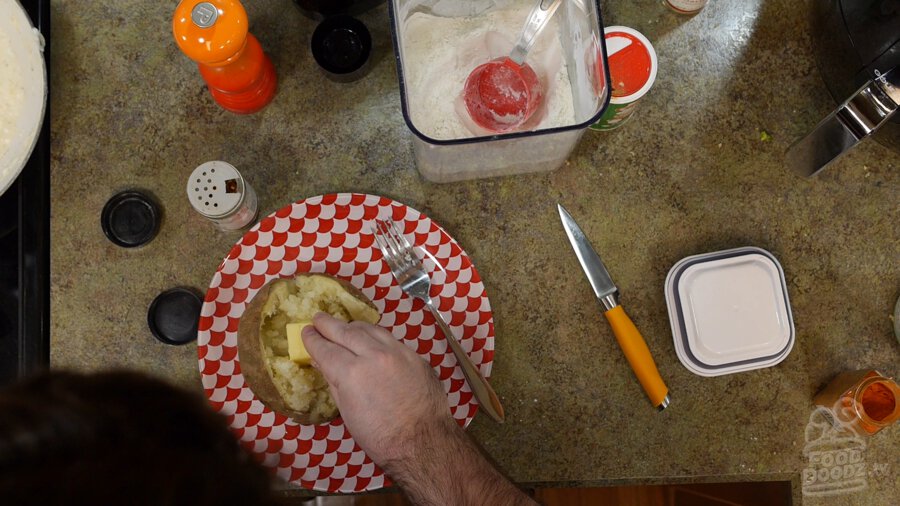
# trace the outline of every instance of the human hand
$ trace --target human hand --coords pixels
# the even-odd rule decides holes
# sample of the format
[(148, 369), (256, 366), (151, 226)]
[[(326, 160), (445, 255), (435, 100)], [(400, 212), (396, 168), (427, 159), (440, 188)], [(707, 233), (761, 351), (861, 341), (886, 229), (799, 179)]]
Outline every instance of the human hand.
[(413, 351), (397, 340), (386, 329), (362, 322), (346, 323), (320, 312), (313, 319), (313, 326), (305, 326), (302, 339), (316, 366), (326, 379), (348, 429), (360, 447), (398, 483), (414, 504), (429, 506), (449, 504), (488, 504), (500, 506), (535, 506), (535, 502), (516, 488), (487, 461), (450, 415), (448, 400), (431, 367)]
[(349, 431), (362, 449), (378, 464), (384, 466), (410, 458), (423, 435), (448, 430), (456, 423), (451, 420), (448, 400), (431, 367), (418, 355), (391, 335), (386, 329), (363, 322), (346, 323), (320, 312), (313, 319), (313, 326), (304, 327), (302, 339), (316, 366), (330, 385), (331, 392)]

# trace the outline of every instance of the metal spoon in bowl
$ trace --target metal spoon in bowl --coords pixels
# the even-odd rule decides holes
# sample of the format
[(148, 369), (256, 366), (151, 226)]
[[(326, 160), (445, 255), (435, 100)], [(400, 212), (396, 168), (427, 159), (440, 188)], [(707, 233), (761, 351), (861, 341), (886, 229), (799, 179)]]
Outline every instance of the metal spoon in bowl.
[(467, 78), (464, 89), (464, 101), (468, 112), (475, 123), (484, 128), (498, 133), (513, 130), (527, 121), (537, 109), (543, 99), (543, 88), (540, 80), (530, 65), (525, 62), (527, 54), (533, 46), (537, 37), (543, 30), (563, 0), (539, 0), (530, 13), (515, 45), (509, 56), (497, 58), (475, 68)]

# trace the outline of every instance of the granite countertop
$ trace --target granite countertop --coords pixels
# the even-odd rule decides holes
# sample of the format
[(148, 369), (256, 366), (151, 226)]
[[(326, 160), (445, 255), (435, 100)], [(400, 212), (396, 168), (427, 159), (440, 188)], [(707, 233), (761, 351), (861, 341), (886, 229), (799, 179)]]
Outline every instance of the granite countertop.
[[(784, 149), (834, 107), (814, 64), (803, 1), (714, 0), (697, 17), (676, 16), (654, 0), (603, 2), (605, 23), (630, 26), (647, 35), (659, 53), (659, 77), (630, 122), (612, 133), (587, 132), (563, 167), (547, 173), (446, 184), (428, 183), (416, 172), (410, 133), (403, 120), (385, 6), (361, 16), (372, 29), (375, 46), (371, 74), (352, 85), (329, 82), (315, 65), (307, 47), (315, 22), (303, 17), (289, 0), (246, 2), (251, 27), (278, 68), (279, 92), (272, 104), (254, 116), (231, 115), (214, 105), (194, 66), (173, 44), (170, 21), (174, 3), (131, 0), (80, 2), (52, 1), (52, 143), (51, 366), (87, 370), (129, 366), (199, 391), (196, 346), (163, 346), (147, 330), (146, 308), (157, 293), (174, 286), (204, 288), (238, 236), (217, 231), (191, 208), (184, 194), (185, 178), (202, 162), (221, 158), (235, 165), (258, 191), (263, 214), (310, 195), (347, 191), (386, 195), (419, 209), (441, 224), (465, 247), (485, 281), (496, 323), (496, 359), (491, 380), (508, 413), (504, 426), (479, 415), (468, 430), (514, 481), (522, 484), (591, 485), (746, 480), (791, 480), (799, 490), (806, 428), (815, 392), (838, 372), (868, 367), (897, 375), (900, 351), (889, 316), (898, 295), (900, 155), (869, 140), (814, 179), (798, 179), (783, 166)], [(679, 364), (673, 345), (662, 286), (668, 269), (683, 256), (747, 245), (769, 249), (784, 266), (796, 327), (796, 346), (777, 367), (714, 378), (697, 377)], [(604, 257), (672, 392), (672, 406), (656, 415), (635, 381), (568, 246), (554, 207), (563, 201)], [(150, 190), (162, 204), (165, 217), (158, 237), (146, 247), (127, 251), (108, 242), (99, 226), (100, 210), (111, 195), (126, 187)], [(804, 504), (895, 504), (900, 484), (900, 433), (897, 425), (868, 440), (864, 456), (871, 470), (865, 491), (829, 498), (805, 497)]]

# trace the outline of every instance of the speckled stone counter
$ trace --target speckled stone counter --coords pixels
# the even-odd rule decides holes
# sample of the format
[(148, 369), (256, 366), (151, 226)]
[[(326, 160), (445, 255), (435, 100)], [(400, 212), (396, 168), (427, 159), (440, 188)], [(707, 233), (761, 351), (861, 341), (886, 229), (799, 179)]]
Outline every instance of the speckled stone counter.
[[(655, 0), (609, 0), (603, 3), (605, 23), (631, 26), (648, 35), (659, 53), (659, 78), (630, 123), (611, 133), (588, 132), (563, 167), (550, 173), (439, 185), (424, 181), (415, 170), (410, 133), (403, 121), (385, 6), (363, 16), (376, 40), (371, 74), (354, 84), (334, 84), (318, 71), (307, 48), (314, 23), (301, 15), (289, 0), (246, 1), (252, 30), (275, 61), (280, 91), (272, 104), (254, 116), (233, 116), (214, 105), (193, 64), (175, 48), (169, 19), (175, 2), (56, 0), (52, 12), (52, 366), (87, 370), (122, 366), (146, 371), (199, 391), (196, 347), (160, 345), (147, 330), (146, 308), (156, 294), (175, 285), (205, 289), (215, 269), (238, 236), (220, 233), (189, 207), (183, 185), (194, 166), (218, 158), (236, 165), (259, 192), (263, 214), (306, 196), (342, 191), (382, 194), (416, 207), (443, 225), (467, 250), (483, 277), (494, 310), (497, 353), (492, 380), (509, 416), (504, 426), (478, 416), (469, 431), (514, 481), (524, 484), (588, 485), (746, 480), (792, 480), (799, 500), (807, 424), (815, 391), (839, 371), (870, 367), (897, 375), (900, 353), (889, 316), (900, 289), (900, 156), (870, 140), (814, 179), (799, 179), (783, 167), (783, 151), (834, 106), (814, 65), (803, 1), (714, 0), (696, 17), (675, 16)], [(792, 354), (778, 367), (715, 378), (696, 377), (678, 362), (672, 341), (662, 288), (668, 269), (683, 256), (747, 244), (770, 250), (784, 266), (798, 335)], [(559, 225), (555, 204), (563, 201), (604, 257), (672, 392), (673, 404), (660, 415), (649, 406), (618, 348)], [(148, 189), (163, 205), (165, 217), (158, 237), (144, 248), (125, 250), (107, 241), (99, 225), (100, 208), (113, 193), (124, 188)], [(900, 426), (868, 439), (864, 457), (870, 468), (866, 490), (829, 498), (803, 497), (803, 504), (896, 504), (900, 481)]]

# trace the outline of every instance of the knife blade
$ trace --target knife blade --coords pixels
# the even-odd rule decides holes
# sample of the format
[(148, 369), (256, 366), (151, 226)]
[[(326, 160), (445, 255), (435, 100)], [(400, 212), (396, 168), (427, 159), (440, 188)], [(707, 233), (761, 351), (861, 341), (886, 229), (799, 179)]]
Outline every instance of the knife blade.
[(661, 377), (644, 339), (630, 318), (618, 303), (618, 290), (601, 259), (577, 223), (561, 204), (558, 204), (558, 210), (565, 232), (583, 270), (595, 294), (605, 308), (604, 315), (612, 328), (613, 332), (631, 367), (652, 404), (661, 411), (669, 405), (670, 401), (669, 391)]

